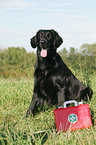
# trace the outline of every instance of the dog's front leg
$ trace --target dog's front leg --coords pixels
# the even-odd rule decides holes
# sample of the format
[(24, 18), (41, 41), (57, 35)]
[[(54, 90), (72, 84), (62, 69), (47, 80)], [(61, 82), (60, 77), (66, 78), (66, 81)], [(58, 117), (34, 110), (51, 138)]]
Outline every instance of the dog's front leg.
[(26, 114), (26, 117), (28, 117), (30, 113), (34, 114), (34, 111), (38, 105), (37, 105), (39, 101), (37, 97), (37, 95), (38, 94), (34, 93), (29, 107)]
[(65, 93), (64, 88), (60, 88), (59, 92), (57, 93), (58, 99), (58, 107), (64, 106), (63, 105), (65, 101)]

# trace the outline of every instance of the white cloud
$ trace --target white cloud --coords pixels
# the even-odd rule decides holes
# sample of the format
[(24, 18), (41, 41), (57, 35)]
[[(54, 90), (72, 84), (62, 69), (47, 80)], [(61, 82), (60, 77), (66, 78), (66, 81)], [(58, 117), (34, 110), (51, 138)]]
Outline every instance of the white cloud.
[(79, 15), (74, 15), (68, 14), (56, 13), (45, 13), (42, 15), (46, 15), (51, 17), (55, 16), (53, 17), (57, 16), (55, 17), (61, 17), (74, 18), (87, 18), (89, 16)]
[(73, 18), (86, 18), (88, 16), (80, 15), (65, 15), (66, 17)]
[(3, 14), (3, 11), (0, 11), (0, 14)]
[(29, 7), (33, 7), (33, 5), (29, 3), (24, 1), (25, 0), (0, 0), (0, 6), (1, 8), (12, 9), (21, 9), (22, 8), (23, 9)]
[(66, 3), (50, 3), (47, 5), (55, 6), (59, 6), (57, 7), (61, 6), (59, 7), (63, 6), (61, 7), (68, 6), (78, 6), (78, 4)]
[[(4, 27), (0, 26), (0, 31), (3, 32), (8, 32), (8, 29)], [(1, 34), (1, 33), (0, 32), (0, 34)]]

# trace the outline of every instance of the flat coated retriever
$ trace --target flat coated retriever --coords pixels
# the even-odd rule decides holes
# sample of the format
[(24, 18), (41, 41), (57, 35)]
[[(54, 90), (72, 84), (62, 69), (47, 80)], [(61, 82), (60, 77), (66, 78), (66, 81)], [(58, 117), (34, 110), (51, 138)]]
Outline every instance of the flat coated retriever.
[(34, 81), (34, 91), (31, 103), (26, 114), (26, 117), (28, 117), (30, 112), (34, 115), (39, 105), (43, 106), (44, 101), (45, 101), (50, 105), (55, 105), (59, 107), (62, 106), (65, 101), (74, 99), (78, 101), (82, 100), (80, 99), (87, 100), (87, 97), (91, 98), (92, 94), (92, 90), (88, 87), (83, 85), (73, 74), (62, 60), (60, 56), (56, 51), (58, 47), (62, 44), (63, 41), (56, 31), (52, 30), (39, 30), (35, 36), (31, 39), (31, 46), (34, 48), (38, 47), (37, 48), (37, 61), (35, 66)]

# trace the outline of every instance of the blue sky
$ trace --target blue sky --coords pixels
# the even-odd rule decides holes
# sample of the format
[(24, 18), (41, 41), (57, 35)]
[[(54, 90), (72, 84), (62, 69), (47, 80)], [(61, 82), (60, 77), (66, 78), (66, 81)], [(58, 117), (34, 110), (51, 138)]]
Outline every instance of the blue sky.
[(85, 43), (90, 43), (88, 44), (96, 43), (96, 0), (44, 0), (0, 0), (0, 48), (7, 48), (12, 46), (17, 47), (25, 47), (25, 48), (28, 52), (33, 50), (32, 49), (30, 45), (30, 38), (35, 35), (38, 30), (41, 29), (53, 29), (57, 31), (63, 39), (63, 43), (59, 49), (60, 50), (63, 48), (69, 49), (71, 47), (80, 48), (81, 45)]

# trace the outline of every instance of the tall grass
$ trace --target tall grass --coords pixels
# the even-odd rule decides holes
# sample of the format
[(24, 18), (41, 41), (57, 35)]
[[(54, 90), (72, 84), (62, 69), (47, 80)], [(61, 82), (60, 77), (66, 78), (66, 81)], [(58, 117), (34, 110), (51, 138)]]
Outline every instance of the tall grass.
[(42, 111), (35, 116), (34, 119), (31, 115), (30, 117), (26, 119), (25, 116), (27, 110), (29, 106), (33, 91), (34, 82), (33, 79), (22, 79), (18, 80), (12, 79), (11, 80), (5, 79), (1, 79), (0, 82), (0, 133), (0, 145), (32, 145), (30, 144), (37, 145), (44, 145), (42, 144), (49, 145), (96, 145), (96, 76), (94, 75), (89, 78), (90, 80), (90, 84), (94, 92), (92, 100), (88, 103), (93, 113), (93, 118), (91, 119), (95, 122), (93, 127), (89, 129), (77, 130), (73, 132), (69, 131), (61, 133), (62, 132), (57, 133), (56, 130), (55, 122), (54, 118), (53, 111), (55, 107), (54, 106), (50, 109), (47, 108), (49, 107), (45, 107), (45, 111)]

